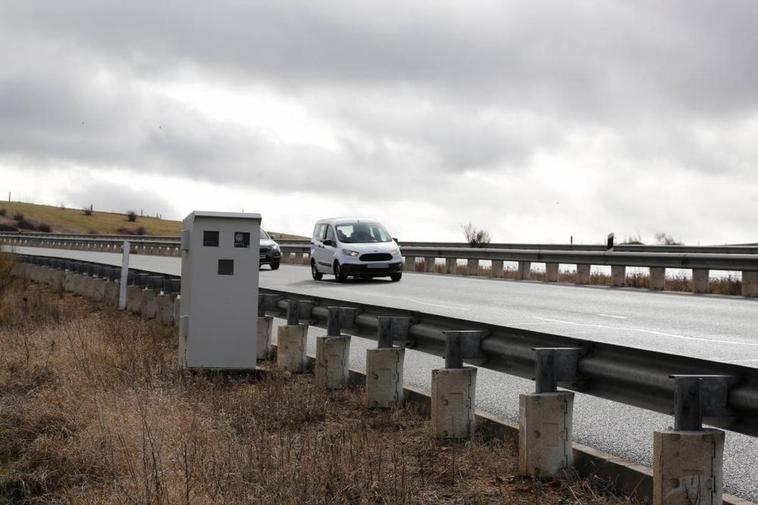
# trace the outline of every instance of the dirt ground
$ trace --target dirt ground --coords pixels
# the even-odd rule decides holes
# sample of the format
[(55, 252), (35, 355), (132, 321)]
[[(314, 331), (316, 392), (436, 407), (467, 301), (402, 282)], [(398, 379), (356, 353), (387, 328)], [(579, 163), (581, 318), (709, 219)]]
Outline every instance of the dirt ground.
[(510, 442), (475, 440), (464, 443), (438, 442), (430, 437), (428, 423), (412, 406), (390, 412), (364, 409), (362, 389), (328, 393), (315, 388), (311, 374), (291, 375), (272, 367), (272, 373), (242, 376), (182, 372), (176, 368), (176, 331), (72, 296), (51, 293), (32, 283), (11, 280), (0, 271), (0, 503), (61, 504), (522, 504), (611, 504), (628, 502), (605, 491), (602, 484), (567, 475), (564, 479), (545, 482), (516, 476), (515, 448)]

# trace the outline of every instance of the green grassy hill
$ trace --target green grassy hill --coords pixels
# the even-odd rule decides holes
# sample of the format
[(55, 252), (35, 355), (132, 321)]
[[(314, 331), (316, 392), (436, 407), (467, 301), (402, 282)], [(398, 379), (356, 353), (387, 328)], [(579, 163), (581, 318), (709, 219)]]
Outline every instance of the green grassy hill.
[[(69, 209), (46, 205), (42, 205), (20, 202), (0, 202), (0, 231), (14, 231), (68, 233), (97, 234), (130, 234), (179, 236), (182, 222), (137, 215), (135, 222), (130, 222), (126, 214), (94, 211), (91, 215), (86, 215), (82, 209)], [(277, 238), (303, 238), (295, 235), (273, 232)]]

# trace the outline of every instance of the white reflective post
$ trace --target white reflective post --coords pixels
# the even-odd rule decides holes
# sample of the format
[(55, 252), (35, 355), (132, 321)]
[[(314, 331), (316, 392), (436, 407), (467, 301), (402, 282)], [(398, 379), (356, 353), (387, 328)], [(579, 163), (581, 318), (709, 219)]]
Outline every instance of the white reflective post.
[(121, 276), (120, 281), (119, 304), (118, 306), (119, 310), (125, 310), (126, 306), (126, 297), (128, 278), (130, 243), (129, 241), (123, 241), (123, 252)]

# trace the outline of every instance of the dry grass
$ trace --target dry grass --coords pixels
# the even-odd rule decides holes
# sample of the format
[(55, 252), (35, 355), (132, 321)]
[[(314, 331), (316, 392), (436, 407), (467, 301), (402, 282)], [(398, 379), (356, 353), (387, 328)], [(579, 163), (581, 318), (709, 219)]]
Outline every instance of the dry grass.
[(363, 409), (361, 390), (327, 393), (315, 389), (310, 375), (292, 376), (276, 370), (262, 378), (185, 373), (175, 370), (175, 331), (68, 295), (53, 295), (35, 285), (3, 276), (0, 280), (8, 287), (0, 305), (0, 503), (53, 504), (244, 504), (255, 503), (292, 504), (483, 504), (487, 503), (546, 504), (588, 503), (607, 504), (622, 502), (597, 487), (571, 476), (551, 483), (514, 477), (514, 447), (506, 442), (437, 443), (428, 436), (427, 422), (411, 407), (386, 413)]

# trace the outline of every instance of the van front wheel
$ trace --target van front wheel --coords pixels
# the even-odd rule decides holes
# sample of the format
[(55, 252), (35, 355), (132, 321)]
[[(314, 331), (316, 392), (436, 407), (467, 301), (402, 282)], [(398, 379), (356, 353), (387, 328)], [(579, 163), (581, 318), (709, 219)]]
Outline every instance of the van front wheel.
[(343, 272), (338, 262), (335, 261), (334, 266), (334, 274), (337, 281), (341, 283), (346, 281), (347, 279), (347, 275), (343, 273)]
[(400, 281), (402, 277), (402, 273), (393, 273), (389, 275), (392, 282), (396, 282)]

